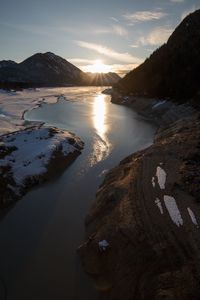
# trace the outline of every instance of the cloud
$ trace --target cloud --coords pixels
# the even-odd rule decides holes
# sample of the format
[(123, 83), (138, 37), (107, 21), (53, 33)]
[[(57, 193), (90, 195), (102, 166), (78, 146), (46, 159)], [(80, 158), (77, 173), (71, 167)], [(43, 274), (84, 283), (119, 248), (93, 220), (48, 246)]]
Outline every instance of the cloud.
[[(113, 64), (111, 65), (106, 65), (107, 67), (110, 71), (110, 72), (114, 72), (120, 75), (120, 76), (124, 76), (124, 75), (132, 70), (138, 66), (140, 64)], [(91, 65), (90, 66), (86, 65), (77, 65), (82, 71), (87, 72), (88, 72), (88, 70)], [(69, 58), (68, 60), (70, 61)]]
[(160, 45), (166, 42), (171, 34), (172, 34), (173, 30), (171, 28), (157, 27), (152, 31), (145, 37), (141, 37), (139, 40), (139, 42), (143, 45)]
[(92, 50), (98, 53), (116, 60), (119, 61), (127, 63), (133, 62), (131, 63), (141, 63), (142, 59), (131, 55), (132, 54), (126, 53), (121, 53), (114, 50), (110, 48), (103, 46), (99, 44), (92, 43), (83, 41), (75, 41), (77, 45), (81, 46), (80, 47)]
[(128, 13), (122, 16), (130, 22), (135, 23), (135, 22), (144, 21), (158, 20), (166, 16), (167, 14), (163, 12), (159, 11), (140, 11), (130, 14)]
[[(135, 68), (141, 63), (144, 61), (142, 59), (140, 63), (126, 64), (108, 64), (106, 65), (111, 72), (115, 72), (122, 76), (124, 75)], [(93, 59), (75, 58), (67, 58), (67, 60), (73, 64), (74, 64), (85, 72), (88, 72), (88, 66), (90, 66), (96, 63), (97, 60)]]
[(188, 15), (191, 13), (193, 13), (197, 8), (194, 4), (192, 7), (187, 10), (184, 11), (181, 16), (181, 20), (182, 20)]
[[(111, 28), (105, 27), (96, 27), (98, 28), (93, 28), (90, 30), (90, 34), (108, 34), (113, 33), (113, 29), (112, 31)], [(88, 28), (87, 30), (86, 28), (85, 33), (88, 32)]]
[(128, 31), (123, 27), (117, 24), (116, 25), (112, 25), (109, 27), (105, 27), (93, 28), (90, 32), (90, 33), (97, 34), (115, 34), (120, 36), (127, 37), (128, 35)]
[(128, 36), (128, 31), (123, 27), (119, 25), (113, 25), (112, 28), (114, 33), (120, 36), (125, 36), (123, 37)]
[(120, 21), (118, 19), (114, 17), (110, 17), (110, 19), (118, 23)]
[(93, 64), (97, 61), (96, 60), (90, 59), (76, 58), (68, 58), (67, 60), (71, 62), (73, 64), (77, 64), (81, 65), (88, 64)]
[(170, 0), (171, 2), (176, 3), (181, 3), (185, 1), (186, 0)]
[(140, 46), (137, 44), (131, 44), (130, 47), (134, 48), (138, 48)]

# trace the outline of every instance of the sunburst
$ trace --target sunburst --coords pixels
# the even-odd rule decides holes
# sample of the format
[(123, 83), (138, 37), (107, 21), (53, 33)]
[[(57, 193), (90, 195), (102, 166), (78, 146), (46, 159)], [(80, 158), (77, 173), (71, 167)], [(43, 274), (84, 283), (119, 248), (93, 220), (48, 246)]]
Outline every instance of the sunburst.
[(89, 65), (87, 67), (87, 71), (93, 73), (107, 73), (111, 71), (111, 67), (110, 66), (105, 64), (100, 60), (97, 60), (93, 63), (95, 64)]

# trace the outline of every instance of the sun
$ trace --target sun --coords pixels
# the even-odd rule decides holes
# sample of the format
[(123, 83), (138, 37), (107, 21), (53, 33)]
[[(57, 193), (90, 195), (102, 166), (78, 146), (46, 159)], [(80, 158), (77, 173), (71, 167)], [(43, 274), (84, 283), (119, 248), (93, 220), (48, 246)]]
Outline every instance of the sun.
[(93, 65), (88, 65), (87, 68), (88, 72), (95, 73), (107, 73), (111, 71), (111, 67), (109, 65), (105, 65), (101, 60), (96, 60)]

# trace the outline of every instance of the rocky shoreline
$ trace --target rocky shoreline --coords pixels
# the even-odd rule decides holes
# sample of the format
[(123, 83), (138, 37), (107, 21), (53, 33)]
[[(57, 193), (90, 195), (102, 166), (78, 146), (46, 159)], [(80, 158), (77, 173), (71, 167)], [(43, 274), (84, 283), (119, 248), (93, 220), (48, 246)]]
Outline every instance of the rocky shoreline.
[[(171, 101), (131, 97), (118, 97), (112, 97), (112, 102), (127, 105), (150, 120), (155, 122), (159, 127), (153, 145), (148, 148), (131, 155), (125, 159), (115, 168), (107, 174), (103, 183), (99, 188), (95, 201), (86, 219), (86, 241), (78, 250), (84, 269), (94, 280), (96, 288), (102, 293), (102, 299), (110, 300), (152, 299), (199, 299), (200, 291), (200, 262), (199, 258), (200, 242), (199, 232), (200, 218), (199, 196), (200, 188), (200, 175), (199, 171), (200, 163), (199, 153), (200, 149), (200, 116), (193, 107), (188, 104), (178, 105)], [(105, 240), (108, 246), (102, 250), (98, 244)]]

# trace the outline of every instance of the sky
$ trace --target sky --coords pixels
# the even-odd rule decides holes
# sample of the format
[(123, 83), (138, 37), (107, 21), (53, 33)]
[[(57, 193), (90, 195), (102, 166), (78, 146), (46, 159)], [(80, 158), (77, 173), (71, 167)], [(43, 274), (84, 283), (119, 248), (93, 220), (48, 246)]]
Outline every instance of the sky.
[(98, 60), (109, 66), (111, 71), (115, 71), (122, 75), (127, 71), (132, 69), (144, 61), (154, 50), (167, 41), (168, 38), (176, 27), (186, 15), (200, 8), (200, 0), (77, 0), (0, 0), (0, 60), (9, 59), (19, 62), (36, 53), (40, 52), (44, 53), (49, 51), (61, 56), (80, 68), (85, 71)]

